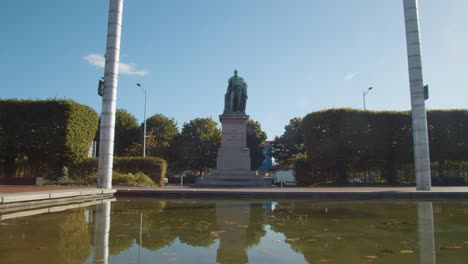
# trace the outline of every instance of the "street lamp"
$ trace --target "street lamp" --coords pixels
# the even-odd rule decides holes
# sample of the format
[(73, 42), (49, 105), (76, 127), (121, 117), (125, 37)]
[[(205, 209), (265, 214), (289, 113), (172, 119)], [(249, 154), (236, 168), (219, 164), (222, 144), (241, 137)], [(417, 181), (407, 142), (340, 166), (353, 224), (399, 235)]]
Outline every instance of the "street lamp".
[(143, 157), (147, 156), (146, 155), (146, 121), (146, 112), (147, 106), (146, 108), (147, 94), (147, 89), (142, 88), (140, 84), (138, 82), (136, 85), (141, 88), (144, 93), (145, 97), (144, 102), (144, 125), (143, 142)]
[(372, 87), (370, 87), (366, 90), (368, 91), (363, 92), (363, 106), (364, 110), (366, 110), (365, 97), (368, 92), (374, 88)]

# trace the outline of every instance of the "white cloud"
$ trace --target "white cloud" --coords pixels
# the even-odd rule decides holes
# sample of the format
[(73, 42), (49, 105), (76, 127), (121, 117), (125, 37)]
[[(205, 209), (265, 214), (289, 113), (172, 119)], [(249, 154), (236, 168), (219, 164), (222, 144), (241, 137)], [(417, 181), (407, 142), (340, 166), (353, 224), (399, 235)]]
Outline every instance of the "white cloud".
[[(126, 63), (120, 62), (119, 65), (119, 73), (123, 75), (131, 75), (144, 76), (150, 73), (146, 70), (137, 69), (137, 65), (133, 63)], [(96, 54), (90, 54), (83, 57), (84, 61), (85, 60), (91, 65), (95, 66), (99, 68), (104, 68), (105, 64), (105, 59), (102, 55)]]
[(349, 81), (355, 78), (359, 73), (355, 72), (353, 73), (349, 73), (345, 75), (344, 79), (345, 81)]
[(92, 65), (100, 68), (104, 68), (105, 64), (105, 60), (103, 56), (96, 54), (88, 54), (90, 55), (86, 55), (84, 58), (88, 63)]
[(148, 74), (148, 71), (146, 70), (137, 69), (137, 68), (136, 64), (132, 63), (126, 64), (128, 63), (122, 63), (122, 61), (119, 65), (119, 71), (121, 74), (128, 75), (133, 75), (144, 76)]

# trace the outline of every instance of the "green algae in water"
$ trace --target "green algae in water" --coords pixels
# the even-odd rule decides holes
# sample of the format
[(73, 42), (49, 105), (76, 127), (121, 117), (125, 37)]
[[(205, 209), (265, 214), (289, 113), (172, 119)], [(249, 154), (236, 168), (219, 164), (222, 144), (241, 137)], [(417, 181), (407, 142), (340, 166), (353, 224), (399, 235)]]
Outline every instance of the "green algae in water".
[(108, 202), (88, 207), (61, 212), (9, 219), (0, 222), (0, 263), (269, 263), (465, 263), (468, 255), (468, 228), (466, 221), (468, 214), (468, 201), (461, 200), (425, 201), (404, 200), (350, 201), (298, 200), (254, 200), (166, 199), (120, 199), (115, 202)]

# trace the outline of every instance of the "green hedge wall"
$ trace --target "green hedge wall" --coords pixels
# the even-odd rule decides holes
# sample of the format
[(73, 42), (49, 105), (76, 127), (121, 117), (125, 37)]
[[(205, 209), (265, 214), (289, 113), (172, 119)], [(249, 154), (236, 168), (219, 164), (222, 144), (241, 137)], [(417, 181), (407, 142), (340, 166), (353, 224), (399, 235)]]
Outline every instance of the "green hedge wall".
[(164, 186), (164, 179), (166, 174), (167, 166), (167, 162), (163, 159), (155, 157), (144, 157), (146, 158), (138, 157), (116, 157), (114, 160), (114, 170), (123, 173), (135, 173), (142, 172), (150, 177), (154, 182), (160, 186)]
[[(329, 178), (335, 178), (337, 182), (346, 182), (350, 174), (372, 168), (381, 172), (386, 181), (392, 183), (399, 183), (398, 175), (402, 174), (402, 170), (407, 170), (408, 166), (413, 163), (413, 152), (411, 118), (410, 112), (370, 111), (363, 111), (352, 109), (332, 109), (311, 113), (304, 117), (303, 122), (304, 140), (308, 158), (302, 157), (300, 162), (314, 163), (315, 167), (322, 168), (321, 174), (327, 174)], [(429, 140), (431, 160), (442, 164), (446, 161), (468, 161), (468, 110), (447, 110), (445, 111), (428, 111)]]
[(430, 156), (432, 161), (468, 161), (468, 110), (434, 110), (432, 111), (428, 111), (428, 123), (430, 150)]
[(0, 157), (3, 161), (5, 174), (9, 177), (15, 177), (15, 162), (17, 158), (27, 159), (31, 165), (34, 176), (38, 176), (53, 178), (61, 177), (65, 172), (63, 168), (82, 161), (86, 158), (97, 129), (98, 115), (92, 108), (70, 100), (0, 100)]
[[(155, 157), (114, 157), (114, 165), (113, 169), (114, 173), (130, 173), (134, 174), (141, 172), (149, 176), (154, 182), (160, 186), (164, 186), (164, 180), (166, 173), (167, 166), (167, 162), (163, 159)], [(88, 177), (90, 175), (97, 175), (98, 167), (98, 158), (93, 158), (91, 159), (87, 159), (79, 163), (72, 166), (69, 172), (71, 177), (76, 178)]]

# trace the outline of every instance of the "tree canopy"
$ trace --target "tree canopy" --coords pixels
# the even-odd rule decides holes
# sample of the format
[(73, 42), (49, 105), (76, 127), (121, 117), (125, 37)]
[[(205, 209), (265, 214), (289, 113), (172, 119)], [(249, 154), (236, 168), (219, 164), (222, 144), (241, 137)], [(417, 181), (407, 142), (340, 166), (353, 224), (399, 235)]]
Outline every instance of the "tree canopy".
[(292, 165), (296, 157), (301, 154), (305, 153), (304, 141), (302, 129), (302, 118), (297, 117), (290, 120), (289, 124), (285, 128), (285, 132), (279, 137), (275, 138), (272, 146), (271, 153), (272, 156), (280, 166), (288, 167)]
[(213, 169), (216, 167), (217, 152), (221, 142), (221, 131), (217, 128), (217, 123), (210, 118), (197, 118), (187, 123), (184, 124), (180, 135), (177, 139), (173, 149), (176, 153), (178, 162), (178, 169), (188, 169), (201, 172), (200, 174), (208, 170)]
[(147, 133), (148, 137), (154, 139), (154, 144), (147, 147), (147, 155), (161, 157), (167, 160), (169, 159), (169, 149), (172, 144), (179, 133), (176, 122), (173, 118), (169, 118), (161, 114), (156, 114), (148, 118), (146, 123), (147, 127)]
[(247, 126), (247, 146), (250, 150), (251, 164), (251, 170), (257, 170), (262, 163), (265, 158), (262, 149), (265, 141), (268, 135), (263, 131), (262, 131), (260, 123), (249, 119)]
[(115, 131), (114, 154), (117, 156), (124, 156), (126, 151), (133, 143), (141, 141), (140, 129), (136, 118), (130, 113), (123, 109), (118, 109), (116, 112)]

